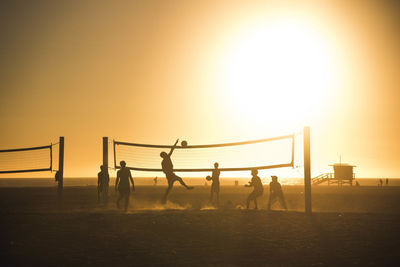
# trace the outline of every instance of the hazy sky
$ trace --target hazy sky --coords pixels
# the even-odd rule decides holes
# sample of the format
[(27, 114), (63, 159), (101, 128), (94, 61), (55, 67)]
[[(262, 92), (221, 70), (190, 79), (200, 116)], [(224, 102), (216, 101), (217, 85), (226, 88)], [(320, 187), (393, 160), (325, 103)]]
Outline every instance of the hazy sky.
[(311, 126), (313, 175), (329, 170), (328, 165), (339, 160), (357, 165), (356, 173), (357, 177), (400, 177), (400, 5), (393, 1), (0, 1), (0, 149), (55, 143), (60, 135), (66, 138), (65, 176), (95, 176), (102, 158), (101, 137), (106, 136), (118, 140), (169, 145), (178, 137), (188, 140), (192, 144), (238, 141), (290, 133), (300, 130), (305, 123)]

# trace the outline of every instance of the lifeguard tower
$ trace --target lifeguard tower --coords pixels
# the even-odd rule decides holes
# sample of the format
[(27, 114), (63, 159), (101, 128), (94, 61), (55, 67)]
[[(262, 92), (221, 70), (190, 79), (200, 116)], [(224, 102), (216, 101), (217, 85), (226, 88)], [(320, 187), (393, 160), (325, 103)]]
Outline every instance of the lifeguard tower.
[(325, 173), (318, 176), (312, 179), (312, 184), (317, 185), (327, 181), (328, 185), (333, 184), (338, 184), (338, 186), (342, 186), (344, 184), (348, 184), (352, 187), (352, 181), (355, 179), (355, 175), (353, 171), (354, 165), (350, 165), (346, 163), (336, 163), (328, 166), (333, 166), (334, 173)]

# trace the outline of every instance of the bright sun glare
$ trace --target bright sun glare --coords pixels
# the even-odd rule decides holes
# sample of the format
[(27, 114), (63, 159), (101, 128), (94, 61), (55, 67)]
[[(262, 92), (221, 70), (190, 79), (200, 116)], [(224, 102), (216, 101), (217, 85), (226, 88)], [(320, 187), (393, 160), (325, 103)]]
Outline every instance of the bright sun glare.
[(238, 35), (232, 46), (226, 52), (222, 74), (222, 86), (228, 101), (237, 112), (236, 116), (241, 116), (244, 121), (254, 121), (266, 123), (273, 123), (276, 127), (290, 129), (311, 123), (314, 117), (319, 115), (329, 102), (335, 85), (335, 63), (330, 46), (316, 28), (302, 20), (278, 18), (264, 22), (255, 26), (253, 25)]

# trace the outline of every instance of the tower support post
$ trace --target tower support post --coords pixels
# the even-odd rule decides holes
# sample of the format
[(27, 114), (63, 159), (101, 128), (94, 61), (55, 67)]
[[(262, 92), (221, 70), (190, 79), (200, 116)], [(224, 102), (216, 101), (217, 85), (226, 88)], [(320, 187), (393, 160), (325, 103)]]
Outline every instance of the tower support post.
[(311, 191), (311, 170), (310, 149), (310, 128), (311, 127), (308, 126), (304, 127), (304, 182), (305, 190), (304, 188), (305, 204), (305, 213), (310, 214), (312, 213)]

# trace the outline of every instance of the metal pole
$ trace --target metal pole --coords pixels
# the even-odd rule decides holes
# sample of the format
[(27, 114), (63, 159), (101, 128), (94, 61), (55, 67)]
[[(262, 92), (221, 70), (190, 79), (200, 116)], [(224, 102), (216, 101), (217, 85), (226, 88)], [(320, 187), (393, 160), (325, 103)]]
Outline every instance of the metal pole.
[[(103, 137), (103, 165), (105, 169), (107, 174), (108, 174), (108, 137)], [(104, 185), (105, 189), (104, 187), (105, 198), (105, 202), (109, 201), (108, 200), (108, 197), (109, 181)]]
[(107, 170), (108, 168), (108, 137), (103, 137), (103, 165)]
[(60, 198), (62, 195), (63, 186), (64, 168), (64, 137), (61, 136), (59, 140), (59, 165), (58, 172), (59, 170), (58, 185), (58, 192)]
[(309, 214), (313, 213), (312, 212), (311, 195), (311, 170), (310, 149), (310, 128), (311, 127), (308, 126), (304, 127), (304, 184), (305, 188), (304, 192), (305, 198), (305, 212)]
[(116, 169), (116, 144), (114, 140), (113, 141), (113, 146), (114, 160), (114, 169)]
[(294, 168), (294, 155), (295, 139), (295, 133), (293, 133), (292, 142), (292, 155), (291, 160), (292, 168)]

